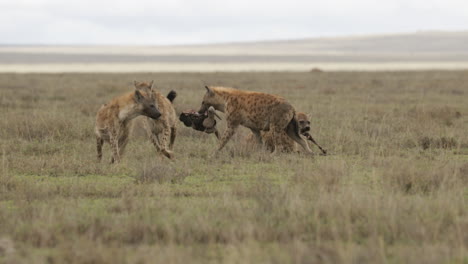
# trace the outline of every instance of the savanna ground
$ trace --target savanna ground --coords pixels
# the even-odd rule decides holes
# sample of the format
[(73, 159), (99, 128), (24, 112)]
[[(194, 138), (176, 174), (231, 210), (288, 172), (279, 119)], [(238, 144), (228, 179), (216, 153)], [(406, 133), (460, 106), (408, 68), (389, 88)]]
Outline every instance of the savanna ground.
[[(1, 156), (0, 199), (0, 263), (343, 263), (468, 263), (468, 71), (420, 72), (241, 73), (81, 74), (0, 74), (0, 132)], [(178, 111), (199, 107), (205, 84), (222, 85), (283, 95), (298, 109), (311, 114), (313, 135), (332, 155), (311, 157), (303, 154), (280, 154), (273, 156), (262, 150), (253, 150), (242, 141), (249, 131), (243, 129), (216, 158), (209, 158), (216, 145), (215, 137), (190, 130), (180, 123), (175, 146), (176, 159), (173, 163), (156, 154), (152, 144), (136, 130), (121, 164), (111, 166), (109, 146), (105, 146), (103, 164), (96, 163), (93, 127), (95, 113), (101, 104), (130, 89), (134, 80), (153, 80), (165, 95), (171, 88), (179, 92), (175, 104)]]

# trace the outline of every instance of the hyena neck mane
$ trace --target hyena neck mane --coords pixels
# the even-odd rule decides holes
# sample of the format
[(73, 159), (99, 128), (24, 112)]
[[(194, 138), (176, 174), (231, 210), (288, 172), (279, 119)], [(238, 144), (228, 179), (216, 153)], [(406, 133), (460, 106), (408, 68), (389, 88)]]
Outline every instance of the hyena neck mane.
[(214, 87), (211, 89), (225, 101), (232, 96), (242, 92), (242, 91), (233, 88), (225, 87)]
[[(136, 105), (133, 100), (134, 93), (133, 92), (118, 98), (123, 100), (116, 100), (115, 103), (115, 107), (118, 107), (119, 111), (118, 110), (118, 115), (119, 121), (125, 124), (142, 114), (138, 112)], [(133, 102), (129, 104), (124, 102)]]
[[(214, 98), (210, 100), (209, 104), (215, 108), (217, 110), (224, 113), (225, 111), (226, 104), (229, 100), (229, 99), (235, 91), (238, 91), (236, 89), (225, 87), (211, 87), (208, 89), (210, 89), (207, 96), (210, 98), (214, 97)], [(205, 111), (208, 109), (204, 109), (201, 111)]]
[[(240, 90), (234, 88), (224, 87), (213, 87), (213, 89), (214, 93), (221, 97), (224, 102), (224, 104), (228, 103), (229, 101), (238, 97), (239, 96), (251, 93), (252, 92)], [(221, 112), (224, 112), (224, 108), (223, 111)]]

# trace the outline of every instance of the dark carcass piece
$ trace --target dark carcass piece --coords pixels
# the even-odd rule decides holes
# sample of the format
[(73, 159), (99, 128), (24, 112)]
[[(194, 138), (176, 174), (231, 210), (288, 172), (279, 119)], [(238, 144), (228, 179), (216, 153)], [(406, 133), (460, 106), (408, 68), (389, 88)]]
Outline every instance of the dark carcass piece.
[(182, 112), (179, 117), (179, 120), (183, 122), (185, 126), (190, 127), (191, 127), (196, 130), (201, 131), (205, 131), (205, 126), (204, 128), (203, 123), (204, 119), (208, 117), (206, 113), (202, 114), (201, 114), (194, 110), (189, 110)]
[(203, 122), (203, 126), (205, 127), (205, 132), (208, 133), (215, 133), (216, 136), (219, 140), (219, 134), (216, 127), (216, 117), (220, 119), (221, 119), (216, 113), (216, 111), (212, 105), (211, 107), (209, 107), (206, 113), (207, 114), (207, 118), (205, 118)]
[(210, 107), (207, 112), (201, 114), (194, 110), (189, 110), (182, 112), (180, 116), (179, 115), (179, 120), (183, 122), (185, 126), (190, 127), (198, 131), (201, 131), (209, 134), (214, 133), (219, 139), (219, 134), (216, 128), (216, 123), (215, 116), (219, 118), (219, 117), (215, 112), (214, 108)]
[(312, 142), (321, 150), (322, 154), (323, 155), (327, 155), (327, 151), (320, 146), (308, 132), (303, 132), (302, 134), (304, 137)]

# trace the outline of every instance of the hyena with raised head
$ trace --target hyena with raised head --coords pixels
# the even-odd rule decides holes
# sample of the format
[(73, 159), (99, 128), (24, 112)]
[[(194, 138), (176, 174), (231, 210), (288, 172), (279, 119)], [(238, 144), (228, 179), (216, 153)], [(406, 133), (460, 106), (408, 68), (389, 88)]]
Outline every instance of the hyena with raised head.
[(233, 88), (221, 87), (207, 87), (199, 113), (203, 113), (212, 105), (216, 110), (226, 113), (227, 128), (222, 137), (218, 147), (218, 151), (222, 149), (229, 140), (234, 134), (239, 125), (249, 128), (254, 134), (258, 143), (262, 143), (261, 131), (271, 131), (273, 138), (275, 138), (274, 147), (275, 153), (281, 146), (277, 140), (278, 136), (284, 131), (292, 139), (304, 148), (308, 153), (312, 153), (304, 138), (300, 136), (299, 126), (294, 107), (282, 97), (269, 94), (256, 92), (239, 90)]
[(146, 118), (145, 123), (145, 127), (149, 138), (156, 150), (168, 158), (173, 160), (173, 153), (172, 151), (176, 136), (176, 124), (177, 118), (175, 110), (172, 103), (178, 94), (174, 91), (170, 91), (166, 97), (161, 94), (154, 88), (153, 83), (137, 82), (135, 80), (134, 85), (139, 89), (151, 92), (156, 101), (159, 110), (161, 114), (161, 117), (157, 119)]
[(142, 115), (154, 119), (158, 119), (161, 115), (161, 114), (156, 105), (153, 93), (136, 87), (134, 91), (112, 99), (109, 103), (101, 106), (97, 113), (96, 119), (95, 130), (97, 146), (97, 157), (99, 162), (102, 158), (102, 147), (105, 141), (111, 145), (112, 153), (111, 163), (119, 162), (122, 156), (127, 143), (131, 124), (131, 121), (138, 116)]

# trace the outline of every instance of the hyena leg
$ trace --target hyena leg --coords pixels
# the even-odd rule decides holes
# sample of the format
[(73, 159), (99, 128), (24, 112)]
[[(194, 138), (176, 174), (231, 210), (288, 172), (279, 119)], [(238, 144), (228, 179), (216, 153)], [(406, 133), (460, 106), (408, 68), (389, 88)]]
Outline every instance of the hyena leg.
[(111, 163), (118, 162), (120, 162), (121, 158), (122, 155), (128, 141), (128, 132), (129, 131), (124, 128), (119, 128), (116, 133), (111, 133), (110, 138), (110, 142), (112, 150), (113, 155), (111, 161)]
[(161, 150), (160, 144), (159, 142), (159, 138), (157, 136), (152, 133), (151, 133), (148, 135), (150, 140), (156, 149), (157, 152), (160, 152)]
[(109, 142), (111, 146), (112, 155), (110, 163), (113, 164), (111, 163), (118, 162), (116, 163), (120, 162), (119, 152), (118, 139), (114, 136), (110, 136), (110, 138)]
[(156, 149), (157, 152), (160, 152), (161, 150), (159, 138), (158, 138), (156, 133), (153, 131), (152, 126), (150, 122), (154, 122), (148, 119), (147, 119), (145, 123), (145, 127), (147, 134), (148, 137)]
[(99, 163), (102, 159), (102, 148), (104, 141), (101, 137), (97, 136), (96, 135), (96, 139), (97, 155), (97, 160)]
[(312, 154), (313, 154), (313, 153), (309, 146), (304, 138), (300, 137), (296, 138), (298, 139), (294, 138), (293, 138), (307, 153)]
[(169, 148), (172, 152), (173, 148), (173, 146), (175, 141), (176, 135), (176, 131), (177, 131), (176, 127), (172, 127), (171, 130), (171, 134)]
[(170, 142), (168, 143), (170, 140), (172, 129), (168, 126), (167, 126), (163, 129), (161, 141), (160, 143), (161, 151), (167, 158), (172, 159), (173, 157), (173, 155), (171, 151), (167, 149), (170, 144)]
[(270, 128), (270, 132), (272, 137), (273, 142), (273, 146), (274, 148), (272, 152), (273, 154), (283, 151), (283, 147), (280, 143), (280, 137), (283, 130), (281, 127), (272, 125)]
[(251, 130), (255, 137), (256, 142), (260, 145), (264, 144), (262, 143), (262, 139), (260, 131), (258, 130), (251, 129)]
[(228, 124), (228, 127), (224, 133), (219, 144), (217, 151), (220, 151), (226, 144), (235, 133), (236, 130), (238, 126), (229, 126)]
[[(147, 132), (147, 134), (150, 140), (156, 149), (157, 153), (161, 152), (167, 157), (171, 159), (172, 157), (172, 152), (167, 151), (166, 143), (169, 136), (169, 134), (171, 130), (169, 129), (164, 128), (163, 133), (163, 137), (165, 133), (166, 135), (165, 140), (163, 139), (160, 140), (158, 136), (157, 130), (154, 130), (154, 126), (149, 122), (153, 122), (154, 121), (148, 119), (145, 123), (145, 128)], [(165, 130), (170, 130), (168, 131)]]
[(297, 124), (295, 125), (292, 123), (290, 123), (287, 128), (286, 131), (287, 135), (301, 146), (307, 153), (312, 154), (314, 154), (313, 153), (309, 146), (304, 138), (299, 135), (298, 128), (294, 126), (297, 126)]
[(172, 157), (172, 152), (167, 151), (165, 148), (161, 147), (160, 141), (158, 137), (158, 136), (155, 135), (151, 133), (149, 136), (150, 139), (152, 143), (156, 149), (157, 152), (159, 153), (159, 152), (163, 153), (163, 155), (171, 159)]
[(119, 159), (122, 157), (126, 146), (128, 142), (128, 137), (126, 136), (122, 136), (124, 137), (119, 138), (118, 143)]

